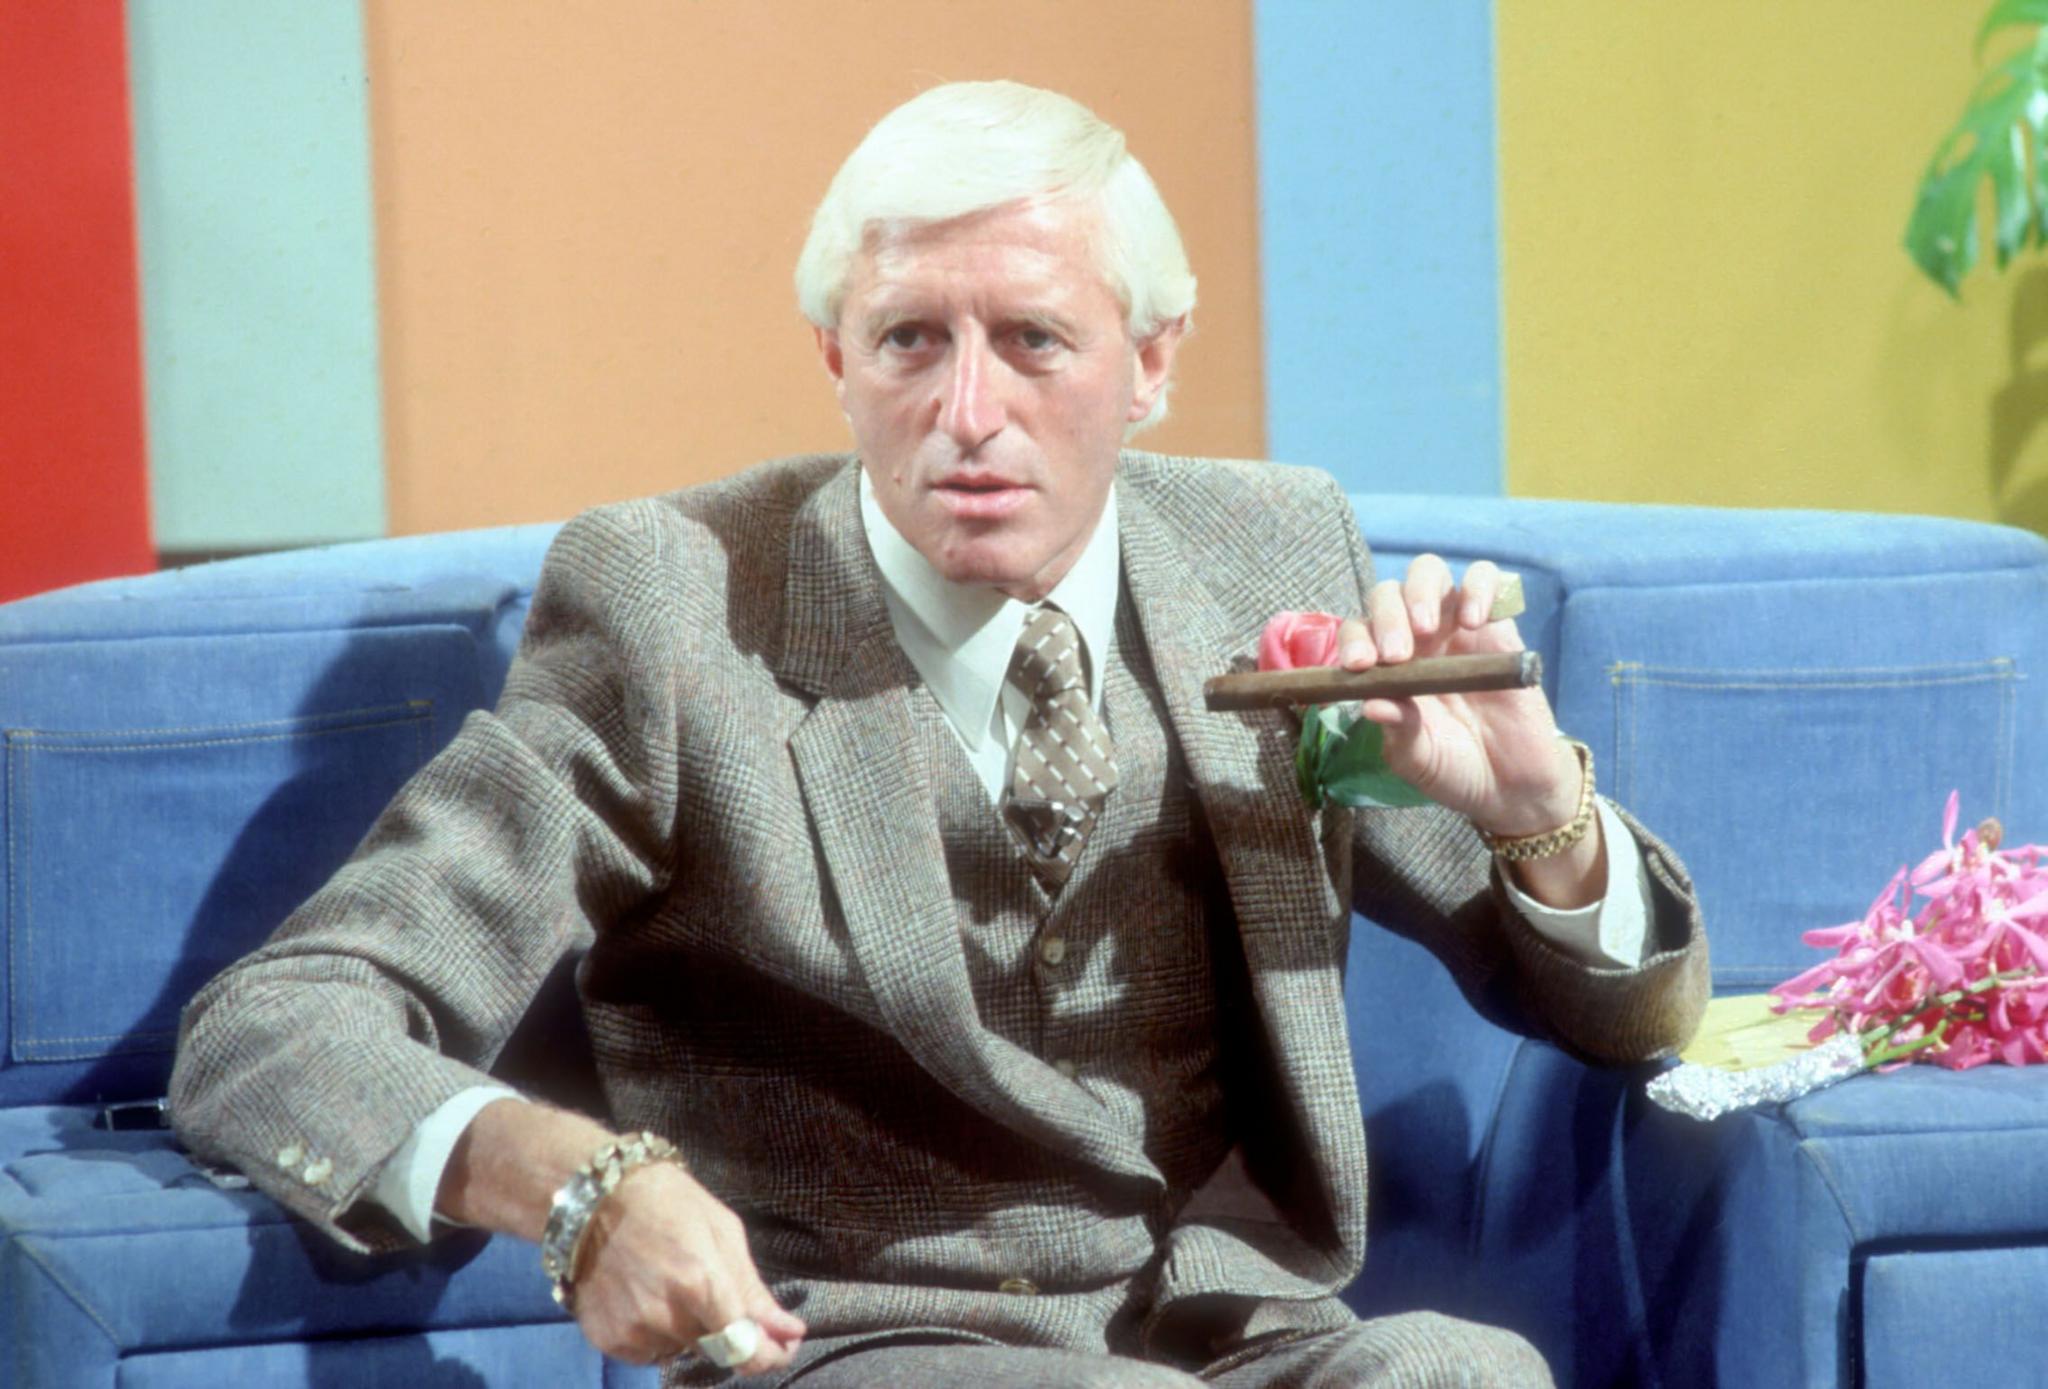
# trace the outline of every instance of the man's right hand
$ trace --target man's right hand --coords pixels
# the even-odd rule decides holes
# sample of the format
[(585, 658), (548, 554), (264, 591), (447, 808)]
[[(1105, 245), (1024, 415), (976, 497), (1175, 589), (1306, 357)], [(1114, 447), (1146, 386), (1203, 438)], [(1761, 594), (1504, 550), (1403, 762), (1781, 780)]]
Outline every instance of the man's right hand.
[(758, 1276), (740, 1219), (687, 1172), (672, 1163), (652, 1163), (633, 1172), (598, 1206), (585, 1239), (575, 1282), (575, 1314), (589, 1340), (605, 1354), (642, 1364), (694, 1351), (697, 1338), (720, 1331), (742, 1317), (752, 1318), (764, 1333), (761, 1348), (741, 1369), (750, 1374), (786, 1366), (805, 1331), (804, 1323), (781, 1307)]
[[(763, 1332), (760, 1350), (737, 1370), (751, 1375), (787, 1366), (805, 1333), (804, 1323), (779, 1305), (758, 1276), (739, 1217), (679, 1165), (658, 1161), (633, 1170), (597, 1208), (584, 1239), (574, 1282), (574, 1311), (585, 1335), (602, 1353), (637, 1364), (696, 1352), (696, 1341), (744, 1317), (752, 1318)], [(435, 1209), (446, 1218), (539, 1242), (555, 1191), (613, 1135), (586, 1117), (520, 1100), (497, 1100), (481, 1111), (459, 1140), (442, 1178)]]

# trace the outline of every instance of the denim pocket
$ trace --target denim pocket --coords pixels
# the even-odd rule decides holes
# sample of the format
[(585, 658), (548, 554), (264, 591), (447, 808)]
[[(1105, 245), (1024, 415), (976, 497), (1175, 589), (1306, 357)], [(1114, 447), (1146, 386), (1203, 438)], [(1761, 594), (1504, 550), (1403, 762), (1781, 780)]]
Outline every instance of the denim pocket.
[(1944, 800), (1959, 789), (1964, 824), (2008, 813), (2019, 674), (2013, 658), (1995, 657), (1975, 662), (1890, 668), (1773, 670), (1677, 669), (1626, 662), (1610, 665), (1615, 725), (1614, 766), (1601, 777), (1615, 797), (1671, 842), (1693, 873), (1709, 933), (1717, 989), (1755, 989), (1774, 984), (1821, 958), (1799, 939), (1801, 932), (1859, 916), (1900, 864), (1919, 859), (1938, 845)]
[(229, 725), (85, 732), (32, 729), (5, 730), (6, 922), (10, 995), (9, 1057), (15, 1061), (70, 1061), (173, 1049), (179, 1008), (214, 973), (252, 948), (329, 876), (398, 787), (427, 760), (435, 746), (433, 701), (417, 701)]

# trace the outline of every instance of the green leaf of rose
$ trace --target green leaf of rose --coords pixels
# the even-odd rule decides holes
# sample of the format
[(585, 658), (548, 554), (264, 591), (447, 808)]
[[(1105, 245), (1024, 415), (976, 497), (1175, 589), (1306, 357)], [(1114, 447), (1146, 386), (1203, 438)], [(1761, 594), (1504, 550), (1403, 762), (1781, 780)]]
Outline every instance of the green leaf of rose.
[(1322, 792), (1332, 801), (1350, 807), (1409, 807), (1428, 804), (1430, 799), (1389, 770), (1383, 755), (1383, 728), (1352, 713), (1338, 711), (1335, 706), (1321, 706), (1305, 724), (1322, 723), (1326, 731), (1321, 748), (1317, 780)]
[(1321, 717), (1324, 708), (1313, 706), (1305, 711), (1295, 760), (1298, 783), (1303, 798), (1311, 809), (1320, 809), (1324, 801), (1320, 774), (1330, 730), (1329, 724)]

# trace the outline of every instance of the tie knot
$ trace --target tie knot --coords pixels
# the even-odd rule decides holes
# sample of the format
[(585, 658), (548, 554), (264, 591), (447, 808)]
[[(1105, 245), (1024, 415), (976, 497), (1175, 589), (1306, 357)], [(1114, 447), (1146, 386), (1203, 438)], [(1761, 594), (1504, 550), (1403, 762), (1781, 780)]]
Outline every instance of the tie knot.
[(1020, 634), (1007, 679), (1035, 704), (1041, 704), (1072, 691), (1085, 689), (1078, 629), (1070, 616), (1056, 606), (1042, 605), (1032, 610)]

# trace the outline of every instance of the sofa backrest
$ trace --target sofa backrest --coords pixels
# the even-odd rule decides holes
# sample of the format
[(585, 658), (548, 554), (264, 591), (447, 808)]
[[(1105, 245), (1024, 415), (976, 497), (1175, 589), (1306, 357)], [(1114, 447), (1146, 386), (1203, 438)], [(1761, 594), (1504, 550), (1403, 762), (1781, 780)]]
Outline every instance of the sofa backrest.
[[(0, 1104), (128, 1099), (163, 1093), (180, 1007), (210, 975), (255, 945), (345, 858), (389, 795), (500, 688), (552, 526), (532, 526), (336, 546), (85, 586), (0, 606), (0, 1040)], [(1512, 500), (1363, 496), (1353, 499), (1385, 576), (1427, 547), (1460, 564), (1485, 556), (1521, 572), (1531, 608), (1523, 623), (1565, 727), (1592, 744), (1602, 784), (1681, 850), (1708, 912), (1717, 987), (1761, 989), (1811, 962), (1797, 933), (1858, 914), (1896, 866), (1933, 846), (1948, 790), (1961, 789), (1965, 818), (2000, 815), (2015, 838), (2048, 839), (2048, 683), (2048, 543), (2023, 531), (1923, 518), (1613, 506)], [(1427, 970), (1430, 963), (1389, 945), (1391, 966)]]
[(0, 607), (0, 844), (6, 845), (0, 923), (0, 1104), (110, 1101), (163, 1094), (181, 1006), (217, 970), (253, 947), (345, 859), (383, 804), (501, 686), (551, 527), (525, 527), (265, 556), (60, 591)]

